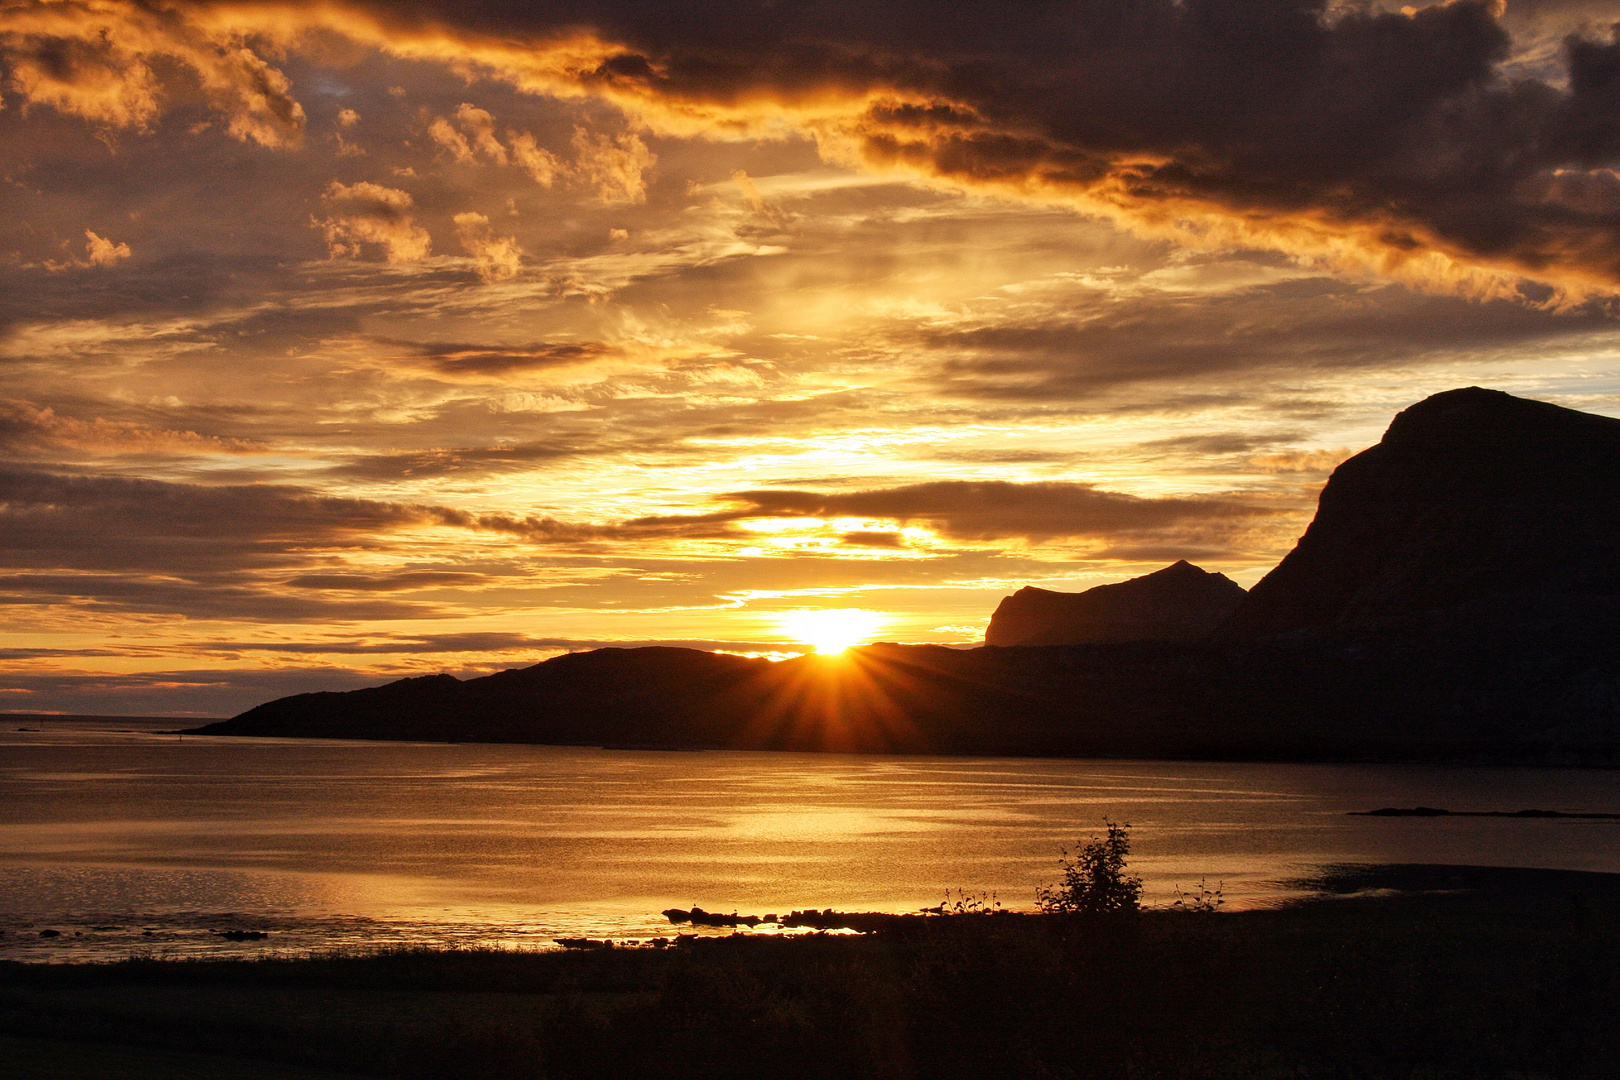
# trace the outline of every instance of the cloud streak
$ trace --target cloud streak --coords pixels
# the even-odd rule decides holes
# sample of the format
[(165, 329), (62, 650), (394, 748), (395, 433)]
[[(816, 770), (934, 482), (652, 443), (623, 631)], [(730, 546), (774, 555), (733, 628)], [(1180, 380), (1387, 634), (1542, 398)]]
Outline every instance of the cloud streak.
[(861, 517), (925, 523), (951, 539), (975, 541), (1021, 538), (1036, 541), (1075, 537), (1120, 538), (1195, 524), (1235, 521), (1267, 516), (1274, 508), (1236, 498), (1146, 498), (1098, 489), (1090, 484), (1070, 482), (1016, 483), (1001, 481), (941, 481), (883, 489), (828, 493), (799, 490), (761, 490), (734, 492), (729, 497), (744, 505), (738, 515), (784, 517)]

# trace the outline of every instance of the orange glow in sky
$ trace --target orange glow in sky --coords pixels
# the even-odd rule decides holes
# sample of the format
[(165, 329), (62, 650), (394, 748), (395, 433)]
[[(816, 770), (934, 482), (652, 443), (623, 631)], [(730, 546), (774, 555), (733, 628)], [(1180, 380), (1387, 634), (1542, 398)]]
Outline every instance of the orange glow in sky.
[[(1620, 413), (1620, 265), (1614, 259), (1620, 149), (1588, 141), (1614, 134), (1607, 76), (1620, 56), (1584, 3), (1434, 4), (1227, 5), (1241, 30), (1175, 0), (1077, 5), (823, 5), (807, 29), (786, 5), (525, 5), (7, 0), (0, 7), (0, 621), (0, 710), (227, 715), (289, 693), (345, 689), (442, 671), (469, 677), (602, 645), (673, 644), (770, 656), (873, 640), (972, 645), (1001, 597), (1027, 585), (1075, 592), (1188, 560), (1249, 586), (1290, 550), (1334, 465), (1377, 440), (1392, 414), (1431, 393), (1473, 383), (1599, 413)], [(1405, 56), (1438, 58), (1415, 82)]]
[(859, 609), (807, 609), (787, 613), (781, 617), (782, 633), (792, 641), (813, 646), (815, 652), (824, 655), (837, 654), (852, 646), (869, 642), (889, 620), (880, 613)]

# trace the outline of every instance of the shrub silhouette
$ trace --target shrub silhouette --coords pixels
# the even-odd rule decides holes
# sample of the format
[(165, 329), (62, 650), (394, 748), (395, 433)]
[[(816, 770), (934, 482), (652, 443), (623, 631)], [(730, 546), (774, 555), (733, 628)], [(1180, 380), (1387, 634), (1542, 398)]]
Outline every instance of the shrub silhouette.
[(1224, 882), (1218, 883), (1213, 889), (1208, 886), (1207, 879), (1201, 879), (1195, 892), (1184, 891), (1178, 888), (1175, 892), (1177, 898), (1170, 906), (1171, 910), (1187, 913), (1200, 914), (1215, 914), (1225, 902), (1223, 894)]
[(1140, 910), (1141, 878), (1124, 873), (1126, 857), (1129, 853), (1129, 823), (1118, 824), (1105, 820), (1106, 837), (1093, 836), (1071, 859), (1067, 848), (1063, 851), (1059, 864), (1063, 872), (1062, 880), (1053, 887), (1037, 887), (1036, 898), (1041, 911), (1049, 913), (1094, 915), (1134, 913)]

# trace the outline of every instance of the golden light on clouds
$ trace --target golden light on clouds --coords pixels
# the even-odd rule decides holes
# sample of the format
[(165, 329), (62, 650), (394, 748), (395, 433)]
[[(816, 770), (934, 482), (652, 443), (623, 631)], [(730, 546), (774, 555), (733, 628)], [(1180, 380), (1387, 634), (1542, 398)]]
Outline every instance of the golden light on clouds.
[(1595, 411), (1619, 411), (1620, 44), (1553, 2), (1529, 22), (1470, 0), (1410, 10), (1149, 0), (1130, 11), (959, 6), (953, 20), (902, 5), (835, 5), (807, 36), (789, 11), (670, 9), (656, 21), (606, 1), (569, 6), (88, 0), (2, 0), (0, 36), (0, 599), (14, 616), (0, 629), (1, 693), (13, 709), (234, 712), (270, 696), (444, 670), (470, 675), (599, 644), (669, 642), (766, 655), (891, 637), (961, 645), (1006, 593), (1027, 584), (1079, 590), (1187, 559), (1251, 583), (1292, 545), (1330, 468), (1377, 438), (1392, 412), (1433, 391), (1476, 382)]
[[(945, 91), (925, 55), (863, 65), (834, 47), (798, 78), (782, 79), (768, 61), (751, 73), (742, 61), (717, 83), (711, 60), (659, 54), (613, 32), (611, 15), (592, 33), (573, 23), (536, 23), (502, 35), (456, 25), (452, 14), (354, 4), (173, 4), (157, 11), (131, 1), (35, 0), (0, 9), (0, 38), (11, 65), (11, 89), (26, 99), (111, 127), (150, 128), (171, 95), (160, 68), (171, 63), (189, 71), (231, 135), (267, 146), (294, 146), (301, 140), (306, 115), (285, 74), (253, 50), (261, 42), (273, 53), (323, 52), (330, 37), (401, 58), (443, 65), (467, 80), (493, 80), (540, 97), (601, 99), (650, 132), (684, 138), (743, 140), (798, 136), (813, 139), (825, 160), (980, 191), (1059, 202), (1149, 235), (1208, 250), (1251, 246), (1484, 298), (1521, 296), (1515, 282), (1527, 276), (1551, 285), (1557, 303), (1569, 304), (1620, 283), (1613, 252), (1614, 170), (1574, 166), (1593, 154), (1572, 144), (1563, 157), (1518, 179), (1519, 213), (1548, 212), (1521, 244), (1488, 243), (1413, 210), (1410, 198), (1346, 199), (1327, 187), (1320, 198), (1232, 196), (1240, 177), (1197, 175), (1212, 162), (1168, 139), (1160, 151), (1121, 145), (1153, 138), (1069, 142), (1054, 130), (1034, 98), (1021, 104), (1030, 115), (1008, 122), (1002, 92), (971, 84)], [(1389, 61), (1377, 36), (1405, 35), (1414, 49), (1465, 40), (1478, 53), (1425, 89), (1461, 93), (1481, 84), (1500, 53), (1492, 4), (1467, 2), (1379, 12), (1342, 11), (1324, 27), (1370, 69)], [(606, 202), (640, 202), (656, 155), (635, 131), (607, 134), (580, 127), (572, 132), (578, 172)], [(460, 130), (442, 116), (427, 133), (459, 161), (519, 159), (544, 184), (557, 162), (514, 129), (509, 153), (490, 112), (463, 101), (455, 113)], [(1594, 78), (1606, 92), (1601, 43), (1570, 49), (1576, 99)], [(1158, 28), (1175, 40), (1191, 32), (1167, 16)], [(1270, 30), (1260, 13), (1251, 32)]]

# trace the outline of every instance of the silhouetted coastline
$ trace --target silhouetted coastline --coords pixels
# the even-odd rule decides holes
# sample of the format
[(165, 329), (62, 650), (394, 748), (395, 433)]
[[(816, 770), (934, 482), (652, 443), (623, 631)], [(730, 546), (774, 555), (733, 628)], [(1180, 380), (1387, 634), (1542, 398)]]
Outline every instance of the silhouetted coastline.
[[(748, 749), (1139, 758), (1492, 762), (1613, 766), (1620, 759), (1620, 599), (1620, 422), (1476, 387), (1437, 394), (1398, 414), (1381, 442), (1339, 466), (1322, 492), (1317, 516), (1292, 552), (1249, 593), (1185, 564), (1056, 604), (1022, 603), (1019, 639), (1070, 643), (953, 649), (929, 645), (875, 644), (835, 657), (807, 656), (779, 663), (679, 648), (599, 649), (463, 682), (449, 675), (426, 676), (353, 692), (295, 695), (194, 730), (203, 734)], [(1130, 623), (1140, 633), (1174, 638), (1209, 613), (1205, 592), (1236, 609), (1199, 640), (1089, 640)], [(1071, 621), (1075, 604), (1108, 615), (1107, 632)]]

